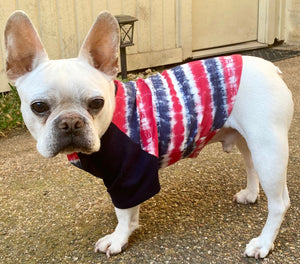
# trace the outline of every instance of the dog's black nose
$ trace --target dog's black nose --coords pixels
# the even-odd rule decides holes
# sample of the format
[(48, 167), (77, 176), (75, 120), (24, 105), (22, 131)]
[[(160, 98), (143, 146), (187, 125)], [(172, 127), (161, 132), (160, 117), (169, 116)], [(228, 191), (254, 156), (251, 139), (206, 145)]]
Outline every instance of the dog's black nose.
[(83, 117), (77, 114), (73, 114), (66, 114), (65, 115), (60, 117), (57, 121), (57, 126), (60, 130), (61, 131), (67, 134), (70, 134), (81, 131), (85, 125), (85, 122)]

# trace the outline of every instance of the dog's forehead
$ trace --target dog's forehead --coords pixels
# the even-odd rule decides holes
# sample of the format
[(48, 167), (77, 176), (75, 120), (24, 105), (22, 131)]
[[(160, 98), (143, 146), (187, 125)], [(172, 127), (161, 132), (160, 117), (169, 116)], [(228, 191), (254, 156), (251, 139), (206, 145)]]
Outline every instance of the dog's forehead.
[[(34, 71), (19, 79), (16, 83), (16, 85), (21, 96), (24, 93), (34, 98), (40, 96), (45, 97), (52, 96), (61, 98), (66, 97), (81, 97), (104, 96), (109, 88), (109, 84), (104, 75), (92, 67), (87, 63), (75, 58), (75, 59), (54, 60), (50, 60), (38, 66)], [(28, 91), (30, 88), (30, 94)]]

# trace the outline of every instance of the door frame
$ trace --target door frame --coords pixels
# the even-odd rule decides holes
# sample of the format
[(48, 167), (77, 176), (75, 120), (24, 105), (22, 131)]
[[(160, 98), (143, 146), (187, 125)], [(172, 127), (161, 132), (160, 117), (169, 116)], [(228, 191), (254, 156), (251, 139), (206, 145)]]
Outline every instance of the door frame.
[(285, 34), (284, 30), (285, 28), (285, 20), (286, 0), (259, 0), (259, 4), (258, 27), (258, 42), (268, 44), (273, 44), (276, 37), (279, 40), (284, 40)]

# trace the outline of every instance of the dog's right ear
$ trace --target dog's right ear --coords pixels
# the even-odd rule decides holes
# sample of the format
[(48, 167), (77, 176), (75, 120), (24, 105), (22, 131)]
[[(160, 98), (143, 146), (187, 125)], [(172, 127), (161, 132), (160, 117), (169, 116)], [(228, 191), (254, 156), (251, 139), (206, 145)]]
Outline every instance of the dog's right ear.
[(35, 29), (27, 15), (22, 11), (15, 11), (9, 18), (6, 24), (4, 35), (5, 35), (5, 45), (7, 53), (6, 64), (6, 70), (8, 78), (12, 80), (15, 80), (34, 69), (43, 61), (48, 60), (48, 56), (45, 50)]

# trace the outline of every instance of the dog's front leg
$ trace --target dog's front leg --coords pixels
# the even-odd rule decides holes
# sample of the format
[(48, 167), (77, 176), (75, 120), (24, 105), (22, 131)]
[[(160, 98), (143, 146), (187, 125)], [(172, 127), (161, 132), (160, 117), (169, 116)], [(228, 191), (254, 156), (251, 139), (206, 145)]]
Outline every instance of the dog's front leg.
[(106, 253), (107, 257), (117, 254), (121, 252), (126, 248), (130, 234), (139, 227), (139, 205), (128, 209), (121, 209), (115, 208), (116, 213), (118, 221), (118, 224), (113, 233), (106, 236), (98, 240), (95, 246), (95, 252), (99, 252)]

